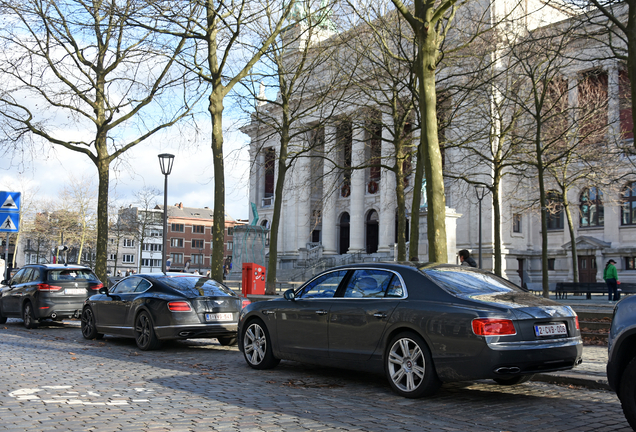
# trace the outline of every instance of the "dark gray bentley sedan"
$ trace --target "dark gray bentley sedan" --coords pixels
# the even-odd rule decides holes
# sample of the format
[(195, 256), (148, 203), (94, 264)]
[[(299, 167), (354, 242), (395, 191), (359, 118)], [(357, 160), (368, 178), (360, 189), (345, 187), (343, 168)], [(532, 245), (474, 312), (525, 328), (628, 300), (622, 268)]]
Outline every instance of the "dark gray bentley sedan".
[(491, 273), (467, 267), (442, 264), (423, 265), (376, 263), (339, 267), (326, 271), (295, 290), (288, 290), (282, 299), (252, 303), (241, 312), (239, 323), (239, 346), (249, 366), (256, 369), (273, 368), (282, 359), (384, 373), (394, 391), (403, 396), (414, 398), (433, 394), (443, 382), (483, 379), (493, 379), (504, 386), (527, 382), (534, 373), (570, 369), (581, 363), (582, 345), (577, 315), (571, 308), (537, 296)]

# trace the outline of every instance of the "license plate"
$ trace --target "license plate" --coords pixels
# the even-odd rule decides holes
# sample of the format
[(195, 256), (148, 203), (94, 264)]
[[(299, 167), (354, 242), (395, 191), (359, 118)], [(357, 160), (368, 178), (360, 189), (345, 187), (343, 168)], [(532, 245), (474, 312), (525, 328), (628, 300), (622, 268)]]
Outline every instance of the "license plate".
[(65, 294), (70, 295), (77, 295), (86, 294), (86, 290), (85, 289), (77, 288), (73, 288), (71, 289), (65, 289)]
[(541, 337), (548, 336), (563, 335), (567, 335), (567, 329), (565, 324), (550, 324), (546, 325), (534, 325), (536, 336)]
[(205, 314), (205, 317), (206, 321), (233, 321), (234, 317), (233, 318), (233, 313), (217, 313), (213, 314)]

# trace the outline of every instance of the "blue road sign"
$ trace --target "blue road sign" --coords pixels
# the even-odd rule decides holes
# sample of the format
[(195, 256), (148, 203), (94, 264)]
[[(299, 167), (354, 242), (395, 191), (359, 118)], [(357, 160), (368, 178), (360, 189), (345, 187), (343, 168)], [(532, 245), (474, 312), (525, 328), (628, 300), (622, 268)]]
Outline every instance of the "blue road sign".
[(7, 211), (16, 212), (20, 212), (21, 200), (21, 192), (12, 192), (0, 191), (0, 211), (7, 212)]
[(19, 217), (20, 219), (19, 213), (3, 211), (0, 211), (0, 232), (19, 232)]

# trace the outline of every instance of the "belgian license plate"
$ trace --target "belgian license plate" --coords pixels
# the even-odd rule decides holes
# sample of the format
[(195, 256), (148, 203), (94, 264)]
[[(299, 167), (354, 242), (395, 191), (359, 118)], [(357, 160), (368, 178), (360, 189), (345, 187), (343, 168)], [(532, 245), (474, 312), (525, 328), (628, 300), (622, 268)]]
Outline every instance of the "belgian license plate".
[(65, 294), (70, 295), (78, 295), (85, 294), (86, 292), (86, 290), (82, 288), (68, 288), (66, 289), (65, 290)]
[(536, 337), (537, 336), (541, 337), (548, 336), (567, 335), (567, 329), (565, 324), (549, 324), (545, 325), (534, 325)]
[(213, 314), (205, 314), (205, 317), (206, 321), (233, 321), (233, 313), (217, 313)]

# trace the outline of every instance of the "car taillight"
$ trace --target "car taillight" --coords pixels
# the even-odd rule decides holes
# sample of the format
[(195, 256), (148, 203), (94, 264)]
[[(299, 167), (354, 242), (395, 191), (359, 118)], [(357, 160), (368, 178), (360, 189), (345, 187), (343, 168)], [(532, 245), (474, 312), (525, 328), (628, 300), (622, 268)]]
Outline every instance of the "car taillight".
[(474, 319), (472, 322), (472, 327), (475, 335), (486, 336), (516, 335), (516, 332), (513, 321), (508, 319), (496, 319), (485, 318), (481, 319)]
[(174, 302), (170, 302), (168, 303), (168, 307), (170, 311), (181, 312), (191, 311), (191, 308), (189, 303), (188, 302), (180, 301), (176, 301)]
[(245, 308), (247, 305), (251, 304), (251, 301), (248, 299), (242, 299), (241, 308)]
[(38, 287), (38, 291), (58, 291), (62, 289), (62, 287), (53, 285), (50, 285), (45, 283), (41, 283), (37, 285)]
[(580, 328), (578, 316), (575, 316), (575, 325), (577, 330), (580, 330)]
[(99, 289), (104, 287), (105, 286), (101, 283), (95, 285), (90, 287), (91, 290), (99, 290)]

